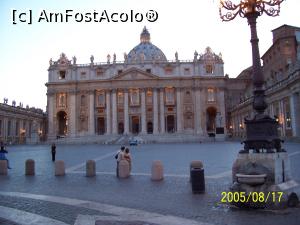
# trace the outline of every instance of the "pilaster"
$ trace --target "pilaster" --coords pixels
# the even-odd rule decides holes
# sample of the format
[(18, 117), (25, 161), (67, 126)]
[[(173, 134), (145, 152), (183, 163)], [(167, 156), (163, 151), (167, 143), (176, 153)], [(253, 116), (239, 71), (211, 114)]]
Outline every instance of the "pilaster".
[(117, 103), (116, 90), (113, 90), (112, 93), (112, 132), (113, 134), (117, 134), (118, 133), (117, 130), (118, 132), (117, 127)]
[(145, 91), (143, 88), (141, 91), (141, 118), (142, 128), (141, 132), (142, 134), (146, 134), (147, 133), (146, 126), (146, 111), (145, 96)]
[(162, 87), (160, 90), (160, 133), (163, 133), (161, 134), (165, 133), (165, 122), (164, 107), (164, 90)]
[(95, 133), (95, 95), (93, 90), (91, 93), (90, 91), (89, 98), (89, 103), (90, 101), (89, 106), (89, 133), (90, 135), (94, 135)]
[(128, 98), (128, 90), (126, 90), (128, 89), (124, 90), (124, 134), (129, 134), (129, 113)]
[(158, 108), (157, 89), (155, 88), (153, 88), (153, 134), (158, 134)]
[(176, 91), (176, 111), (177, 127), (177, 131), (178, 133), (182, 132), (182, 109), (181, 92), (181, 88), (177, 88)]
[(110, 90), (107, 90), (106, 93), (106, 134), (110, 135), (112, 131), (111, 126), (112, 123), (111, 118), (111, 97)]

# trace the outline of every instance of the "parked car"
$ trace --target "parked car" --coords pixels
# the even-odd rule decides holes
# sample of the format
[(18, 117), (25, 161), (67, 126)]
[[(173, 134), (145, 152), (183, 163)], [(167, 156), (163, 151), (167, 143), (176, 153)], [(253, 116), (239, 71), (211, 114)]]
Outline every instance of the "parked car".
[(134, 139), (130, 139), (132, 140), (129, 140), (129, 144), (130, 146), (137, 145), (138, 145), (138, 140)]

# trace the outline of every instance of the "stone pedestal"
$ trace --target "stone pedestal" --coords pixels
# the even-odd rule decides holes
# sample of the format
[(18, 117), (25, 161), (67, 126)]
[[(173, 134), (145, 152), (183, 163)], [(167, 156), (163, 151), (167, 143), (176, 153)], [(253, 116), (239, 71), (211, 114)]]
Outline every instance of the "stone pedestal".
[(295, 194), (294, 192), (295, 188), (299, 186), (296, 182), (291, 179), (290, 166), (288, 155), (286, 152), (277, 152), (275, 153), (259, 153), (239, 154), (232, 167), (232, 177), (233, 183), (230, 189), (231, 192), (238, 193), (244, 193), (246, 197), (247, 201), (236, 201), (231, 203), (239, 207), (262, 208), (275, 209), (282, 208), (287, 206), (291, 196)]
[(236, 182), (237, 180), (236, 174), (244, 174), (248, 175), (259, 174), (267, 174), (266, 181), (267, 184), (277, 184), (285, 182), (291, 180), (290, 169), (290, 165), (287, 152), (280, 152), (278, 153), (259, 153), (239, 154), (233, 165), (232, 170), (232, 176), (233, 182)]
[(128, 178), (130, 175), (130, 171), (129, 164), (127, 160), (121, 160), (119, 163), (119, 178)]
[(96, 174), (96, 165), (94, 160), (88, 160), (86, 163), (86, 176), (89, 177), (94, 177)]
[(7, 161), (5, 160), (0, 160), (0, 175), (7, 175)]
[(35, 175), (35, 161), (32, 159), (28, 159), (27, 161), (26, 159), (25, 166), (25, 175), (31, 176)]
[(159, 181), (163, 180), (164, 176), (163, 175), (163, 166), (161, 161), (157, 160), (155, 160), (154, 162), (153, 160), (151, 171), (151, 180), (155, 181)]
[(55, 162), (55, 176), (64, 176), (65, 174), (65, 168), (64, 161), (60, 160), (59, 160)]

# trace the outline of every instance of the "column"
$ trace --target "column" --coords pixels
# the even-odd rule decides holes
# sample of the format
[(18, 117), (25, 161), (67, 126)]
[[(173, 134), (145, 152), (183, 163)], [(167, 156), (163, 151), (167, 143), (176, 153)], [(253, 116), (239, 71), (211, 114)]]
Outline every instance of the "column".
[(270, 113), (270, 115), (273, 119), (274, 117), (274, 110), (273, 103), (270, 103), (268, 107), (271, 109), (269, 109)]
[[(205, 131), (206, 134), (207, 133), (206, 120), (207, 120), (206, 109), (208, 108), (204, 108), (204, 111), (203, 109), (201, 110), (200, 108), (200, 130), (201, 128), (203, 135)], [(206, 105), (205, 103), (206, 99), (203, 97), (206, 96), (204, 88), (200, 87), (200, 107)]]
[(282, 136), (285, 136), (285, 130), (286, 132), (285, 125), (285, 121), (286, 123), (285, 118), (284, 107), (283, 100), (280, 100), (279, 103), (279, 109), (280, 119), (281, 121), (279, 122), (283, 123), (281, 125), (282, 132)]
[(111, 123), (112, 125), (111, 116), (111, 99), (110, 90), (107, 90), (106, 93), (106, 134), (110, 135), (112, 131), (111, 130)]
[(200, 88), (198, 87), (194, 89), (195, 100), (194, 107), (194, 111), (195, 129), (194, 127), (196, 134), (203, 134), (203, 131), (201, 125), (201, 99)]
[(290, 102), (291, 118), (291, 122), (293, 134), (294, 137), (299, 137), (300, 135), (300, 102), (299, 93), (293, 93), (290, 98)]
[(146, 111), (145, 96), (145, 89), (142, 89), (141, 92), (141, 118), (142, 128), (141, 132), (142, 134), (146, 134), (147, 133), (146, 126)]
[(129, 113), (128, 98), (128, 90), (124, 90), (124, 134), (129, 134)]
[(160, 133), (165, 133), (165, 122), (164, 107), (164, 88), (161, 88), (160, 91)]
[(2, 136), (4, 137), (4, 141), (7, 142), (7, 131), (8, 121), (6, 117), (4, 117), (4, 121), (3, 124), (4, 122), (3, 127), (3, 135)]
[(47, 94), (48, 100), (48, 139), (51, 139), (55, 137), (55, 132), (54, 128), (55, 122), (56, 117), (54, 117), (54, 103), (55, 97), (54, 99), (54, 94)]
[(94, 95), (94, 91), (91, 91), (89, 95), (89, 101), (90, 99), (89, 106), (89, 133), (90, 135), (94, 135), (95, 133), (95, 103), (94, 99), (95, 99)]
[(227, 133), (225, 124), (226, 120), (225, 105), (225, 99), (224, 92), (223, 88), (219, 88), (218, 91), (219, 99), (218, 97), (219, 104), (218, 104), (220, 108), (219, 110), (221, 114), (220, 117), (221, 115), (221, 124), (220, 124), (224, 129), (224, 134), (226, 134)]
[(11, 135), (13, 139), (13, 142), (17, 141), (16, 140), (16, 119), (12, 119), (11, 121), (13, 122), (11, 122), (12, 126), (12, 133), (11, 134), (13, 135)]
[(112, 134), (116, 134), (118, 133), (117, 130), (118, 132), (117, 127), (117, 105), (116, 90), (113, 90), (112, 93)]
[(183, 105), (182, 107), (181, 96), (181, 88), (177, 88), (176, 91), (176, 111), (177, 127), (177, 132), (182, 132), (182, 109)]
[(76, 133), (76, 101), (76, 93), (74, 92), (70, 93), (69, 94), (69, 98), (68, 107), (70, 108), (68, 117), (69, 119), (68, 123), (69, 129), (69, 136), (71, 137), (75, 137)]
[(158, 105), (157, 92), (157, 88), (153, 88), (153, 134), (158, 134)]

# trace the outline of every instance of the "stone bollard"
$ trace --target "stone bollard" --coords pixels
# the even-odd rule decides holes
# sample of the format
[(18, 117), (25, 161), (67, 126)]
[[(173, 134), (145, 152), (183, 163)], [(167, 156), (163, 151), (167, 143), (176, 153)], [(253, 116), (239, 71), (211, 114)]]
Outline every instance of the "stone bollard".
[(119, 178), (127, 178), (131, 175), (130, 174), (129, 164), (127, 160), (121, 160), (119, 163)]
[(155, 160), (154, 162), (153, 160), (151, 171), (151, 180), (155, 181), (159, 181), (163, 180), (164, 176), (163, 175), (163, 166), (161, 161), (159, 160)]
[(25, 163), (25, 175), (31, 176), (35, 175), (35, 161), (32, 159), (27, 159)]
[(203, 164), (202, 161), (198, 160), (193, 160), (195, 161), (191, 161), (190, 166), (190, 183), (191, 181), (191, 170), (194, 168), (203, 168)]
[(59, 160), (55, 162), (55, 176), (64, 176), (65, 174), (65, 168), (64, 161), (60, 160)]
[(0, 175), (7, 175), (7, 161), (5, 160), (0, 160)]
[(96, 174), (96, 165), (94, 160), (87, 160), (86, 163), (86, 176), (89, 177), (94, 177)]

